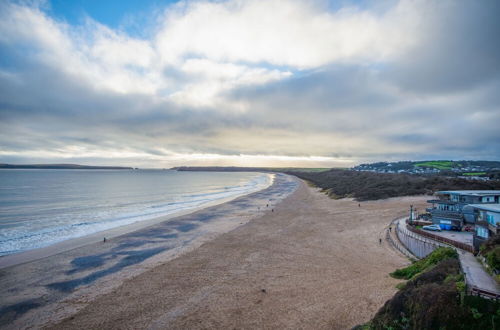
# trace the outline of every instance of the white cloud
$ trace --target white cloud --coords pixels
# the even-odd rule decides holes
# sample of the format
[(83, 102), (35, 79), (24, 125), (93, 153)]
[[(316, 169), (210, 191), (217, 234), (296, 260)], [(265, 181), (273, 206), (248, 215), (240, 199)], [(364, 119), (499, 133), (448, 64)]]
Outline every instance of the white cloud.
[(235, 107), (234, 103), (229, 103), (226, 99), (221, 96), (222, 93), (233, 89), (237, 87), (263, 84), (282, 79), (291, 76), (291, 72), (286, 71), (272, 70), (264, 68), (256, 68), (229, 63), (222, 63), (216, 62), (206, 59), (188, 59), (179, 67), (182, 72), (192, 77), (189, 83), (185, 85), (183, 89), (171, 95), (171, 99), (177, 103), (183, 105), (202, 107), (217, 107), (226, 109)]
[[(110, 28), (88, 18), (82, 25), (75, 26), (55, 19), (43, 9), (0, 1), (0, 47), (4, 61), (0, 61), (0, 146), (2, 159), (21, 159), (32, 155), (47, 159), (99, 159), (126, 159), (178, 165), (184, 162), (203, 164), (219, 159), (219, 164), (265, 164), (338, 164), (338, 158), (371, 157), (375, 154), (394, 155), (456, 155), (460, 152), (498, 156), (498, 92), (498, 43), (491, 37), (496, 29), (492, 19), (497, 11), (479, 4), (439, 1), (387, 0), (383, 9), (348, 7), (333, 12), (323, 0), (213, 1), (183, 1), (152, 17), (149, 40), (132, 37), (122, 30)], [(458, 134), (462, 138), (448, 139)]]
[(5, 4), (2, 9), (0, 22), (1, 40), (13, 46), (24, 47), (40, 64), (45, 65), (62, 73), (83, 80), (88, 84), (95, 87), (122, 93), (142, 93), (151, 94), (161, 87), (158, 74), (151, 69), (154, 52), (148, 41), (134, 39), (111, 30), (89, 19), (84, 26), (75, 28), (65, 23), (53, 20), (38, 8), (24, 6), (12, 4)]
[[(239, 112), (238, 104), (224, 103), (222, 94), (236, 87), (260, 84), (289, 77), (292, 72), (271, 66), (286, 66), (292, 69), (313, 68), (337, 61), (352, 61), (356, 59), (376, 61), (395, 54), (410, 43), (411, 38), (406, 37), (412, 25), (412, 11), (401, 5), (381, 16), (354, 9), (347, 9), (334, 13), (325, 12), (316, 2), (286, 1), (244, 1), (237, 0), (220, 2), (200, 1), (184, 2), (168, 7), (163, 16), (163, 22), (152, 41), (133, 38), (120, 31), (113, 30), (88, 18), (83, 26), (75, 27), (51, 18), (39, 8), (12, 4), (3, 5), (0, 27), (2, 42), (14, 45), (21, 44), (35, 49), (34, 55), (40, 62), (86, 83), (94, 88), (121, 93), (141, 93), (162, 98), (166, 97), (183, 106), (229, 108), (235, 106)], [(187, 82), (168, 75), (168, 69), (173, 67), (191, 78)], [(394, 18), (401, 13), (407, 22), (393, 29), (394, 22), (402, 23)]]
[(275, 65), (299, 68), (312, 68), (328, 64), (335, 61), (350, 61), (354, 59), (374, 61), (381, 60), (398, 53), (416, 41), (412, 39), (415, 31), (416, 17), (412, 6), (404, 3), (380, 16), (369, 12), (351, 8), (332, 13), (323, 10), (317, 1), (307, 2), (294, 0), (286, 1), (273, 0), (263, 1), (253, 0), (247, 1), (238, 0), (234, 1), (211, 2), (205, 1), (183, 2), (168, 9), (165, 15), (165, 23), (157, 36), (157, 44), (164, 63), (173, 64), (178, 63), (187, 55), (201, 56), (216, 61), (258, 63), (264, 62)]

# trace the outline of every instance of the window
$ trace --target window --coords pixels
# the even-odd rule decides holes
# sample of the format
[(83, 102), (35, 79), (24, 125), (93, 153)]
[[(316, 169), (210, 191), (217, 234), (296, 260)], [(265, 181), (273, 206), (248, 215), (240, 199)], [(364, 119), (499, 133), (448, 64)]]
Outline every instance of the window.
[(489, 214), (487, 214), (487, 222), (493, 225), (496, 225), (493, 215)]
[(486, 228), (480, 227), (476, 227), (476, 232), (477, 236), (484, 238), (488, 238), (488, 230)]

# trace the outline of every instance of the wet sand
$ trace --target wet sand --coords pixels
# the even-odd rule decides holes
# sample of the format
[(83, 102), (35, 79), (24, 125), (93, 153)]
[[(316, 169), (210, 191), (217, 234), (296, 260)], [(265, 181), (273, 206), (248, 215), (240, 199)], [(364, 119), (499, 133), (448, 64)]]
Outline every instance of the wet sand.
[(51, 329), (220, 329), (236, 328), (249, 329), (346, 329), (369, 320), (376, 312), (396, 291), (395, 285), (399, 282), (387, 275), (396, 268), (406, 265), (408, 261), (385, 242), (379, 243), (379, 238), (383, 238), (384, 230), (391, 220), (407, 213), (410, 203), (423, 210), (426, 197), (407, 197), (360, 203), (348, 199), (334, 200), (301, 182), (299, 188), (282, 202), (247, 223), (221, 235), (170, 261), (157, 263), (148, 270), (126, 280), (106, 293), (92, 298), (84, 297), (67, 300), (63, 307), (67, 315), (72, 307), (76, 313), (59, 322), (55, 313), (49, 325)]
[[(184, 215), (190, 214), (200, 210), (206, 209), (212, 206), (223, 204), (240, 197), (230, 197), (225, 199), (213, 201), (195, 208), (181, 211), (166, 215), (136, 222), (123, 226), (113, 228), (88, 235), (63, 241), (49, 246), (9, 255), (0, 256), (0, 269), (9, 267), (56, 255), (64, 252), (89, 245), (95, 243), (102, 242), (104, 238), (108, 239), (118, 237), (133, 232), (139, 231), (143, 229), (166, 221), (175, 218), (179, 218)], [(275, 174), (268, 174), (272, 175), (274, 180)]]
[[(154, 225), (121, 235), (103, 242), (102, 238), (90, 244), (82, 245), (78, 240), (65, 242), (64, 252), (51, 255), (55, 251), (33, 251), (29, 258), (35, 256), (37, 260), (16, 264), (25, 261), (23, 255), (17, 261), (14, 255), (10, 260), (14, 265), (0, 269), (0, 327), (8, 329), (39, 328), (48, 322), (52, 323), (73, 314), (101, 295), (113, 291), (127, 280), (156, 267), (192, 250), (224, 233), (241, 226), (253, 219), (261, 216), (294, 191), (298, 187), (299, 179), (276, 173), (274, 183), (269, 187), (260, 191), (234, 199), (223, 204), (205, 208), (199, 211), (172, 218), (161, 218), (153, 220)], [(137, 224), (141, 228), (145, 224)]]

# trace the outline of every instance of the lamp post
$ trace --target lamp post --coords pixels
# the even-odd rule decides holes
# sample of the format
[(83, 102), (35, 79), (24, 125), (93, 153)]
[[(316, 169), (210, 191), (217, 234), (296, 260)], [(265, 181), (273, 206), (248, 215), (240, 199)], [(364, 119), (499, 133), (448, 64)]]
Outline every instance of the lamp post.
[(413, 217), (413, 205), (410, 205), (410, 210), (409, 221), (410, 225), (412, 225)]

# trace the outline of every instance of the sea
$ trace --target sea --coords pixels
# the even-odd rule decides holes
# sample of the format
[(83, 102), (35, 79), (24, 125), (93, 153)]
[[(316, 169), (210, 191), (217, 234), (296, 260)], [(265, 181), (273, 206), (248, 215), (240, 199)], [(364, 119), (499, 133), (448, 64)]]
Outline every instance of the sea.
[(252, 172), (196, 172), (165, 170), (117, 170), (31, 169), (2, 169), (0, 173), (0, 256), (12, 254), (47, 246), (60, 242), (114, 228), (211, 205), (264, 189), (272, 184), (273, 176), (269, 174)]

